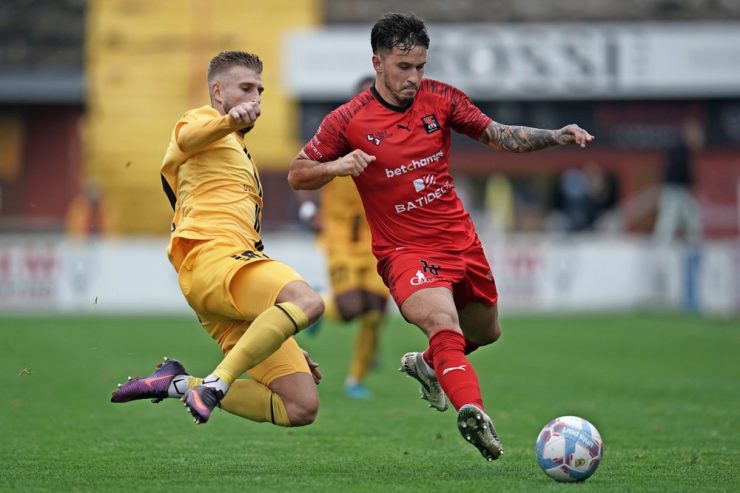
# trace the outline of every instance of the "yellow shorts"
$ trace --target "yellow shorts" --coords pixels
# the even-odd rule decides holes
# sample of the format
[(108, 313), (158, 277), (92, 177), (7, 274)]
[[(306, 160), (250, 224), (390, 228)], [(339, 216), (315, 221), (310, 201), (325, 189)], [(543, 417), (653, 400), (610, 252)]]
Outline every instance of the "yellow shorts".
[(362, 290), (384, 297), (388, 297), (388, 291), (376, 269), (376, 259), (371, 253), (358, 253), (328, 252), (327, 257), (327, 262), (331, 287), (333, 295), (337, 296), (353, 290)]
[[(229, 352), (257, 316), (275, 304), (276, 298), (284, 286), (293, 281), (303, 281), (302, 277), (290, 267), (259, 252), (247, 251), (243, 248), (214, 240), (194, 243), (184, 256), (178, 271), (179, 284), (186, 299), (197, 315), (202, 325), (209, 335), (216, 340), (225, 354)], [(267, 385), (276, 378), (299, 372), (311, 373), (302, 352), (295, 339), (289, 338), (275, 353), (247, 372), (256, 380)]]

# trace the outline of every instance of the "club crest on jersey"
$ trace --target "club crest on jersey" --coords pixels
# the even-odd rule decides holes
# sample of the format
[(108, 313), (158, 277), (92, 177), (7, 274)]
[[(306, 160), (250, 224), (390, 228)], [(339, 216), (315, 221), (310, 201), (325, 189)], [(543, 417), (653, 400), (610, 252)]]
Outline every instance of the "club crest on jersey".
[(439, 130), (440, 130), (440, 126), (435, 114), (428, 114), (430, 115), (422, 116), (421, 120), (427, 134), (430, 134)]

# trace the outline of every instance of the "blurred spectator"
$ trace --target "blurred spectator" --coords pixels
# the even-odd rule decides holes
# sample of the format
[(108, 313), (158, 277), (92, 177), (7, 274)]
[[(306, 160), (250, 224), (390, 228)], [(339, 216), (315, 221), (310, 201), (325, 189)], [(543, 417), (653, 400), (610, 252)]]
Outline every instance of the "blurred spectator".
[(704, 133), (702, 127), (696, 120), (688, 119), (682, 123), (679, 137), (676, 143), (666, 151), (666, 159), (663, 182), (659, 197), (658, 214), (654, 230), (654, 238), (663, 241), (669, 241), (677, 237), (680, 231), (683, 231), (684, 237), (691, 242), (699, 239), (701, 235), (701, 230), (698, 207), (693, 194), (694, 175), (693, 168), (693, 161), (695, 154), (701, 150), (704, 144)]
[(564, 171), (560, 177), (555, 194), (555, 207), (559, 210), (554, 222), (554, 229), (572, 232), (599, 229), (604, 229), (601, 225), (608, 213), (614, 209), (617, 204), (617, 192), (616, 179), (612, 174), (608, 173), (598, 164), (590, 161), (581, 168), (570, 168)]
[(541, 232), (547, 213), (547, 202), (548, 188), (546, 185), (546, 179), (539, 177), (529, 177), (525, 178), (518, 178), (511, 181), (514, 202), (515, 230), (522, 232)]
[(514, 194), (511, 181), (507, 176), (499, 174), (494, 174), (487, 179), (485, 189), (484, 204), (489, 226), (494, 234), (504, 233), (510, 231), (514, 225)]
[(91, 237), (98, 237), (111, 236), (114, 232), (114, 220), (112, 211), (104, 198), (102, 189), (97, 181), (88, 178), (82, 186), (79, 193), (73, 198), (68, 207), (65, 218), (65, 227), (67, 235), (71, 238), (78, 240), (85, 240)]
[(561, 201), (561, 210), (565, 220), (564, 229), (571, 232), (586, 229), (588, 218), (588, 192), (587, 179), (585, 173), (581, 170), (577, 168), (568, 168), (561, 176), (559, 182)]
[(586, 177), (588, 202), (587, 214), (586, 229), (594, 229), (603, 230), (605, 221), (618, 204), (618, 197), (617, 180), (613, 173), (607, 172), (598, 163), (590, 162), (584, 166), (584, 173)]

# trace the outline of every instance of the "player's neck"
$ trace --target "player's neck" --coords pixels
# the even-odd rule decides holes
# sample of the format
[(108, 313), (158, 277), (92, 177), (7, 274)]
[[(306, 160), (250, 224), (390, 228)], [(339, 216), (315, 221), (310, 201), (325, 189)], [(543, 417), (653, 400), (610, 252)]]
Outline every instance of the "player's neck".
[(392, 111), (403, 112), (409, 108), (413, 103), (413, 101), (404, 105), (400, 105), (396, 104), (397, 102), (384, 87), (378, 88), (377, 82), (371, 89), (372, 92), (377, 100), (384, 106)]

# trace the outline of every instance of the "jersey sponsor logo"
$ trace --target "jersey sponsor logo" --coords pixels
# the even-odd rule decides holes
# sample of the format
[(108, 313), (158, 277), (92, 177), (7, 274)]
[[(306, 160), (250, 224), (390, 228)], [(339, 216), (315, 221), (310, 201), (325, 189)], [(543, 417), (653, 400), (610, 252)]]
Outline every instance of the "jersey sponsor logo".
[(414, 209), (425, 207), (435, 200), (439, 199), (451, 190), (453, 186), (451, 182), (447, 182), (432, 191), (426, 193), (413, 200), (393, 205), (397, 214), (405, 213)]
[(232, 259), (243, 261), (250, 261), (255, 259), (259, 259), (268, 258), (267, 256), (260, 252), (256, 252), (251, 250), (246, 250), (240, 254), (236, 254), (231, 256)]
[(323, 155), (319, 148), (321, 146), (321, 142), (318, 137), (319, 132), (322, 130), (320, 126), (315, 136), (309, 141), (308, 146), (310, 150), (318, 160), (323, 159)]
[(441, 278), (437, 277), (433, 277), (427, 278), (425, 274), (421, 270), (417, 270), (415, 276), (410, 279), (410, 285), (417, 286), (425, 284), (442, 280)]
[(444, 151), (442, 149), (436, 153), (422, 158), (418, 160), (412, 160), (410, 163), (404, 164), (394, 169), (390, 169), (386, 168), (385, 171), (387, 178), (393, 178), (401, 175), (440, 161), (444, 156)]
[(367, 134), (367, 140), (377, 146), (381, 146), (380, 145), (383, 139), (387, 138), (392, 137), (393, 134), (382, 131)]
[(417, 193), (432, 185), (436, 183), (436, 179), (434, 175), (429, 174), (422, 178), (413, 180), (413, 185)]
[(435, 114), (428, 114), (430, 115), (422, 116), (421, 120), (427, 134), (433, 133), (437, 131), (441, 128)]

